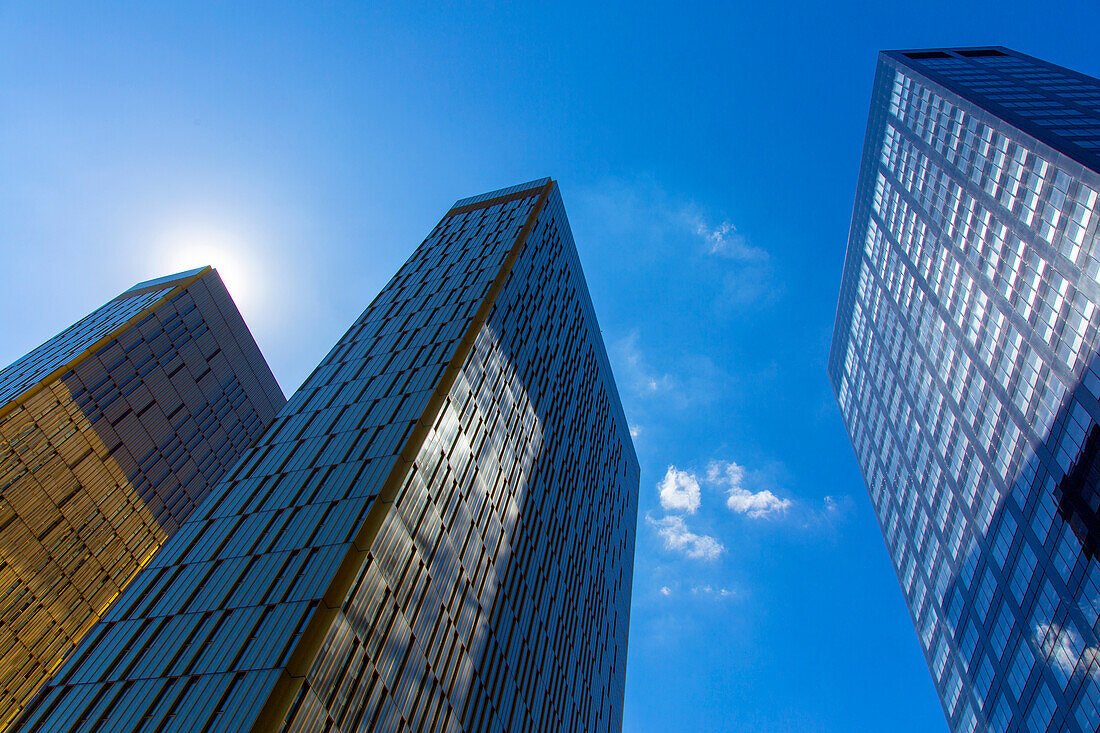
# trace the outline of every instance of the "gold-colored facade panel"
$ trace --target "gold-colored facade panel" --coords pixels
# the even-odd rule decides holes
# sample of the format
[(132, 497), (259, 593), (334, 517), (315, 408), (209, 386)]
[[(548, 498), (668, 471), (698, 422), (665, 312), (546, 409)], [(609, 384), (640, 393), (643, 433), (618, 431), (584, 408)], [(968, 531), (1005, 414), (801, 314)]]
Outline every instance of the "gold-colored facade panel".
[[(637, 467), (557, 192), (549, 179), (459, 201), (306, 381), (284, 413), (136, 580), (19, 720), (22, 730), (322, 730), (488, 730), (496, 728), (607, 730), (620, 729), (637, 489)], [(599, 661), (573, 676), (573, 660), (581, 656)], [(119, 452), (122, 467), (154, 464)], [(157, 356), (169, 372), (179, 363)]]
[(80, 407), (73, 401), (69, 388), (59, 380), (38, 391), (0, 421), (0, 665), (0, 725), (7, 725), (29, 698), (167, 537)]
[(207, 267), (137, 284), (0, 372), (0, 731), (7, 727), (170, 535), (202, 500), (210, 488), (269, 425), (286, 400), (216, 272)]

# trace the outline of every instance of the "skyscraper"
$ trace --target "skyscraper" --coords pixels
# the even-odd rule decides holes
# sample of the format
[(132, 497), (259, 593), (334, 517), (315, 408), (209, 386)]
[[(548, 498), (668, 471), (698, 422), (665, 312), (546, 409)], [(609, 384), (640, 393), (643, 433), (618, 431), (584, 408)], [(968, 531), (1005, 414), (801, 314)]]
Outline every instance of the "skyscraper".
[(203, 498), (210, 487), (271, 422), (286, 401), (216, 272), (208, 267), (136, 285), (0, 372), (0, 728), (8, 723), (140, 569)]
[(173, 536), (48, 684), (21, 721), (21, 729), (142, 731), (411, 730), (619, 730), (621, 720), (639, 469), (557, 186), (545, 179), (458, 201), (300, 388), (264, 435)]
[(1100, 81), (1002, 47), (886, 52), (879, 56), (828, 371), (947, 719), (954, 731), (1058, 730), (1092, 732), (1100, 725), (1100, 562), (1094, 557), (1097, 538), (1100, 378), (1097, 350), (1100, 256), (1095, 213), (1100, 182)]

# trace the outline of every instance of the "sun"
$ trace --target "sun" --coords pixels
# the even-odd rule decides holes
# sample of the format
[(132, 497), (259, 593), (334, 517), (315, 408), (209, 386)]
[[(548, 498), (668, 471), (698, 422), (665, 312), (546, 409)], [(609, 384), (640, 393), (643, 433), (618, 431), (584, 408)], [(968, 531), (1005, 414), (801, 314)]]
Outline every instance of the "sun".
[(183, 225), (165, 230), (156, 240), (153, 248), (156, 271), (150, 277), (165, 275), (207, 265), (212, 266), (220, 275), (231, 297), (242, 311), (253, 311), (261, 306), (264, 294), (262, 271), (262, 260), (251, 247), (245, 237), (223, 228), (209, 226)]

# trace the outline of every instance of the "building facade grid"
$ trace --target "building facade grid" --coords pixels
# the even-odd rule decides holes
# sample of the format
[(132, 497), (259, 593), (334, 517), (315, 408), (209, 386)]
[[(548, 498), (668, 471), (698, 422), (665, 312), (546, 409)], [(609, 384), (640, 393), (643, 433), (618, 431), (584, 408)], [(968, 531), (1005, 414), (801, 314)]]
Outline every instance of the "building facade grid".
[[(1038, 139), (985, 108), (969, 92), (982, 83), (986, 95), (1042, 94), (1049, 77), (1081, 79), (1002, 48), (883, 53), (876, 78), (829, 370), (832, 383), (947, 718), (953, 730), (1094, 730), (1100, 719), (1097, 625), (1100, 608), (1100, 570), (1063, 505), (1064, 479), (1081, 459), (1090, 431), (1100, 417), (1100, 386), (1095, 358), (1100, 323), (1095, 210), (1100, 179), (1079, 153), (1085, 138), (1068, 143), (1061, 127)], [(1057, 87), (1048, 97), (1053, 109), (1063, 91)], [(992, 82), (1020, 75), (1020, 84)], [(1020, 107), (1021, 118), (1038, 119)]]
[(207, 268), (135, 286), (0, 373), (8, 401), (0, 411), (0, 725), (9, 722), (136, 574), (227, 469), (271, 421), (285, 400), (215, 271)]
[[(604, 542), (615, 554), (591, 558), (584, 567), (616, 579), (611, 586), (558, 574), (553, 581), (613, 595), (610, 611), (593, 613), (589, 628), (567, 638), (575, 655), (588, 645), (615, 674), (562, 689), (544, 686), (561, 719), (569, 725), (621, 726), (622, 681), (638, 470), (555, 185), (545, 180), (457, 203), (295, 394), (268, 430), (151, 561), (21, 719), (22, 729), (210, 730), (340, 729), (350, 721), (438, 721), (462, 728), (517, 709), (515, 693), (489, 643), (501, 614), (499, 584), (513, 566), (507, 534), (531, 526), (517, 519), (515, 492), (523, 492), (523, 456), (546, 445), (525, 415), (516, 379), (499, 375), (545, 370), (565, 357), (543, 351), (526, 363), (503, 364), (499, 353), (520, 354), (511, 334), (496, 333), (497, 348), (486, 345), (486, 321), (503, 326), (500, 293), (524, 292), (533, 272), (508, 280), (510, 272), (551, 228), (559, 228), (557, 264), (571, 269), (573, 337), (580, 339), (568, 367), (589, 366), (582, 379), (566, 373), (555, 385), (561, 391), (552, 407), (579, 438), (614, 442), (592, 444), (592, 456), (617, 448), (614, 481), (588, 485), (598, 474), (562, 474), (581, 483), (558, 485), (547, 475), (544, 494), (567, 493), (554, 517), (591, 509), (582, 501), (596, 490), (614, 492), (621, 516), (610, 525), (619, 535)], [(449, 452), (479, 445), (484, 462), (450, 456), (448, 474), (420, 474), (443, 443)], [(421, 628), (430, 621), (450, 646), (450, 666), (441, 663)], [(454, 536), (424, 537), (427, 505)], [(591, 543), (593, 527), (577, 526), (565, 537)], [(561, 444), (553, 455), (570, 466), (572, 446)], [(476, 425), (436, 418), (477, 413)], [(560, 567), (548, 559), (542, 546), (531, 549), (546, 567)], [(445, 678), (429, 685), (429, 666)], [(539, 546), (548, 538), (535, 534), (526, 540)], [(586, 598), (570, 611), (594, 608)], [(592, 424), (593, 409), (604, 417)]]
[(622, 439), (623, 421), (603, 353), (590, 338), (591, 312), (557, 192), (548, 201), (416, 460), (337, 624), (333, 624), (292, 717), (291, 730), (383, 730), (619, 730), (624, 678), (626, 605), (631, 579), (636, 493), (622, 488), (637, 484), (636, 466)]

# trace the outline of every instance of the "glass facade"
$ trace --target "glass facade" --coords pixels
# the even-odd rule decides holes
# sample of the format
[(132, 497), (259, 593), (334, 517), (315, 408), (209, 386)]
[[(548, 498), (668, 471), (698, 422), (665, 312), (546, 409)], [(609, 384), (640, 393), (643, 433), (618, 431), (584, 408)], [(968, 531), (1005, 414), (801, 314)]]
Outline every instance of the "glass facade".
[(9, 723), (133, 577), (240, 454), (273, 419), (285, 400), (216, 272), (206, 268), (137, 285), (0, 372), (0, 640), (0, 726)]
[(556, 184), (545, 179), (457, 202), (295, 394), (273, 424), (158, 553), (21, 718), (22, 728), (133, 730), (620, 730), (637, 502), (638, 466)]
[(1100, 246), (1097, 241), (1097, 150), (1100, 144), (1100, 82), (1001, 47), (887, 52), (879, 57), (828, 372), (949, 725), (954, 731), (1095, 731), (1100, 723), (1100, 566), (1095, 558), (1099, 432), (1100, 368), (1097, 357), (1100, 322)]

